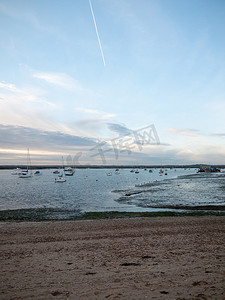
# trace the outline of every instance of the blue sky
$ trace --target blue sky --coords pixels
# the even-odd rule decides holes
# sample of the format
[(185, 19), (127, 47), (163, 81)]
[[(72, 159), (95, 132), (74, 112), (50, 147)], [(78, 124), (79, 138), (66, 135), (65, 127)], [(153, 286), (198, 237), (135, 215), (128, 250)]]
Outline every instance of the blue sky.
[(90, 148), (102, 141), (108, 143), (128, 130), (134, 131), (154, 123), (160, 140), (160, 145), (145, 144), (141, 149), (134, 145), (132, 152), (122, 151), (117, 160), (111, 151), (106, 153), (107, 163), (155, 164), (178, 163), (192, 163), (225, 164), (225, 1), (221, 0), (182, 0), (91, 0), (105, 61), (104, 65), (91, 12), (89, 0), (44, 1), (40, 0), (0, 0), (0, 137), (0, 164), (23, 164), (27, 146), (29, 147), (33, 163), (57, 163), (62, 155), (75, 157), (80, 152), (80, 163), (102, 163), (101, 158), (92, 156)]

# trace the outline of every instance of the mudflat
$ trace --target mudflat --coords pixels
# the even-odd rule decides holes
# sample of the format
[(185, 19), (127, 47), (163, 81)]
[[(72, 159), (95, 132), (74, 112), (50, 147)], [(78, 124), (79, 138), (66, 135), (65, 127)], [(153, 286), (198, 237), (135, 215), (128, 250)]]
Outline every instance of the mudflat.
[(214, 216), (192, 217), (167, 217), (80, 221), (21, 222), (0, 222), (0, 299), (126, 299), (214, 299), (219, 300), (225, 299), (225, 216)]

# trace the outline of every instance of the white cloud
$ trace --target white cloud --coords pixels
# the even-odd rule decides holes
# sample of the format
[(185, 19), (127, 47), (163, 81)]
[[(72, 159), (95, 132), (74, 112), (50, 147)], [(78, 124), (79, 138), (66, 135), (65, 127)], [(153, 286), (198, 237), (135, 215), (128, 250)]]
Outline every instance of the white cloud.
[(196, 137), (200, 136), (200, 135), (197, 130), (191, 129), (181, 129), (175, 128), (171, 128), (168, 130), (168, 134), (169, 133), (173, 135), (175, 135), (187, 137)]
[(90, 109), (80, 107), (76, 107), (78, 108), (75, 108), (75, 110), (90, 114), (101, 114), (102, 112), (98, 110)]
[(43, 103), (41, 104), (46, 104), (53, 107), (55, 104), (51, 102), (44, 99), (43, 96), (43, 91), (39, 90), (40, 89), (28, 87), (22, 88), (10, 83), (0, 82), (0, 98), (3, 99), (9, 103), (14, 103), (14, 104), (19, 102), (20, 106), (21, 106), (26, 103), (32, 102)]
[(146, 158), (152, 159), (153, 163), (155, 161), (161, 162), (161, 164), (166, 164), (170, 162), (180, 164), (186, 163), (191, 164), (199, 163), (212, 164), (225, 164), (225, 152), (224, 147), (218, 145), (214, 145), (211, 143), (200, 143), (191, 145), (187, 146), (185, 145), (183, 146), (179, 145), (175, 146), (151, 145), (144, 145), (140, 154), (145, 154)]
[(35, 72), (33, 75), (33, 77), (43, 80), (49, 83), (63, 88), (67, 90), (76, 91), (83, 91), (83, 89), (77, 80), (76, 80), (64, 73), (45, 72)]
[(21, 90), (17, 88), (14, 84), (9, 83), (5, 83), (4, 81), (2, 82), (0, 82), (0, 88), (13, 92), (21, 92)]
[(13, 84), (4, 82), (0, 82), (0, 120), (1, 124), (10, 125), (27, 126), (25, 127), (39, 128), (45, 130), (61, 130), (65, 133), (65, 126), (60, 124), (56, 124), (48, 118), (47, 119), (46, 114), (58, 108), (56, 104), (45, 99), (41, 90), (28, 87), (24, 88), (18, 87)]
[(74, 109), (81, 112), (82, 112), (86, 114), (96, 115), (95, 119), (99, 121), (100, 120), (107, 120), (112, 118), (116, 116), (115, 114), (109, 113), (104, 112), (99, 110), (91, 109), (81, 107), (78, 107)]

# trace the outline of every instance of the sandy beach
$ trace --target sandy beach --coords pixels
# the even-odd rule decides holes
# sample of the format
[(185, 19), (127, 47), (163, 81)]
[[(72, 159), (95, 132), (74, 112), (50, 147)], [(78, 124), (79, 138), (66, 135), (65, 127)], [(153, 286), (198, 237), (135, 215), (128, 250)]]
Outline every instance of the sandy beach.
[(225, 216), (205, 216), (203, 217), (167, 217), (124, 219), (85, 221), (18, 222), (0, 222), (0, 278), (0, 299), (122, 299), (221, 299), (225, 299)]

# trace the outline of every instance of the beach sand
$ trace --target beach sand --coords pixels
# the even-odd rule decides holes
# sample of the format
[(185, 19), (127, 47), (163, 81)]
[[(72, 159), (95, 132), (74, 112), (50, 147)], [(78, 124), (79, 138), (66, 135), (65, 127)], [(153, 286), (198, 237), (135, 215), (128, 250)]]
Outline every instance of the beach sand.
[(127, 299), (217, 299), (225, 299), (225, 216), (206, 216), (204, 217), (164, 217), (84, 221), (26, 222), (0, 222), (0, 299)]

